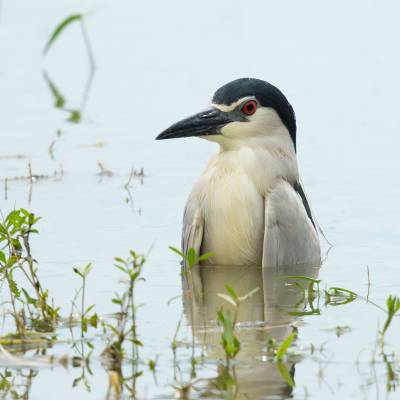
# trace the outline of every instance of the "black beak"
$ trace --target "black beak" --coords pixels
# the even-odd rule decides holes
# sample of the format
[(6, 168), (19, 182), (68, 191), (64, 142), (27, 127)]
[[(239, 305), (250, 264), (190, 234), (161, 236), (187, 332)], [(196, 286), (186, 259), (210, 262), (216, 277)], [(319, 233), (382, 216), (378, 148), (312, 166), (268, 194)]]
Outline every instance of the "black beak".
[(180, 121), (174, 124), (157, 136), (155, 140), (200, 136), (213, 135), (220, 134), (221, 128), (232, 121), (229, 117), (229, 114), (223, 112), (215, 108), (211, 108)]

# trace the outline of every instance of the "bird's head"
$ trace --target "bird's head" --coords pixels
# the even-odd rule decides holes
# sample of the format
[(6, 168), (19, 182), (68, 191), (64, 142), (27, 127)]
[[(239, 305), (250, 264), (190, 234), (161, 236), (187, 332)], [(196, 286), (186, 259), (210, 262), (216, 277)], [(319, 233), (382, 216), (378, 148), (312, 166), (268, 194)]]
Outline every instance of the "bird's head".
[(252, 139), (259, 140), (273, 137), (278, 140), (285, 139), (291, 142), (295, 151), (296, 145), (296, 122), (293, 108), (280, 90), (266, 81), (250, 78), (241, 78), (228, 83), (217, 90), (213, 97), (211, 107), (199, 113), (175, 123), (157, 136), (156, 140), (175, 138), (189, 137), (196, 136), (217, 142), (224, 146), (239, 143), (244, 143)]

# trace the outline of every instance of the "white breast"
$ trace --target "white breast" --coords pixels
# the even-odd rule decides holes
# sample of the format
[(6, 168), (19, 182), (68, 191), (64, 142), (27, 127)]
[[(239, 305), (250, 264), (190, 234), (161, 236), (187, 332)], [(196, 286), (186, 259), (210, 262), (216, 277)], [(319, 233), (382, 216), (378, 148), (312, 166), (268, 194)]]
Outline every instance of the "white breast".
[[(216, 255), (209, 261), (214, 264), (232, 264), (241, 265), (256, 264), (261, 265), (263, 249), (264, 225), (264, 198), (252, 176), (248, 172), (248, 166), (252, 169), (256, 168), (257, 159), (250, 153), (241, 153), (236, 152), (224, 152), (211, 161), (208, 167), (194, 189), (194, 193), (200, 205), (204, 219), (204, 227), (201, 253), (212, 252)], [(242, 157), (246, 157), (246, 162), (243, 161)]]

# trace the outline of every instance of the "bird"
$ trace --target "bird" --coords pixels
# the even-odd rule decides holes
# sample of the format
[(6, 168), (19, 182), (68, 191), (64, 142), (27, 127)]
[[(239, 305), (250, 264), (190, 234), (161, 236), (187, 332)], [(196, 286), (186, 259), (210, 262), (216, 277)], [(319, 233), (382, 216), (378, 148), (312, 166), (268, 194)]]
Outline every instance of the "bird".
[(239, 78), (220, 87), (213, 95), (211, 104), (207, 109), (173, 124), (157, 136), (155, 140), (192, 137), (197, 137), (219, 144), (219, 151), (212, 156), (189, 196), (184, 212), (182, 235), (182, 251), (186, 256), (192, 247), (197, 254), (213, 253), (203, 264), (217, 265), (260, 265), (264, 268), (301, 264), (320, 264), (321, 256), (318, 227), (302, 185), (298, 169), (296, 146), (296, 116), (293, 108), (283, 93), (275, 86), (263, 80), (254, 78)]

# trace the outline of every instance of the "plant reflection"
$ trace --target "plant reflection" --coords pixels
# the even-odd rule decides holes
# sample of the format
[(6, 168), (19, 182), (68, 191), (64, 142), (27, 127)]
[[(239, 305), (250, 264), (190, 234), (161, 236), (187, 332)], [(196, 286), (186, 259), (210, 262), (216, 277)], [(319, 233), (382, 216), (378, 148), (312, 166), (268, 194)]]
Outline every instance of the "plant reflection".
[(82, 116), (86, 107), (95, 75), (95, 69), (90, 69), (88, 75), (83, 91), (81, 101), (78, 107), (71, 108), (67, 106), (67, 102), (65, 97), (58, 88), (55, 84), (50, 77), (49, 73), (45, 69), (43, 72), (43, 77), (51, 93), (54, 100), (54, 107), (63, 111), (67, 113), (68, 115), (66, 119), (68, 122), (75, 123), (80, 123), (82, 119)]
[(38, 371), (32, 369), (24, 370), (15, 370), (7, 368), (0, 372), (0, 398), (4, 399), (7, 398), (11, 398), (15, 400), (25, 400), (29, 398), (29, 394), (32, 384), (33, 379), (38, 375)]

